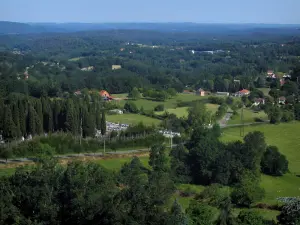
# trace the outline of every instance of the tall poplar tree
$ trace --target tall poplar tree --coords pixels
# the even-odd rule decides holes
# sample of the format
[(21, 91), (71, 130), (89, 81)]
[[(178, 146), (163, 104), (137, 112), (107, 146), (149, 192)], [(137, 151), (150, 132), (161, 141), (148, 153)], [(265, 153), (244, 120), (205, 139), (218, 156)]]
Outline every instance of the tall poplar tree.
[(18, 102), (19, 110), (19, 120), (21, 135), (24, 136), (25, 136), (26, 132), (26, 112), (25, 110), (24, 101), (20, 101)]
[(16, 128), (12, 118), (12, 114), (11, 110), (9, 106), (5, 106), (4, 111), (4, 115), (3, 132), (3, 137), (6, 139), (10, 140), (16, 137)]
[(12, 109), (12, 118), (15, 125), (15, 133), (16, 137), (20, 137), (21, 135), (20, 125), (19, 120), (19, 114), (20, 116), (19, 111), (18, 105), (17, 103), (13, 103), (11, 107)]

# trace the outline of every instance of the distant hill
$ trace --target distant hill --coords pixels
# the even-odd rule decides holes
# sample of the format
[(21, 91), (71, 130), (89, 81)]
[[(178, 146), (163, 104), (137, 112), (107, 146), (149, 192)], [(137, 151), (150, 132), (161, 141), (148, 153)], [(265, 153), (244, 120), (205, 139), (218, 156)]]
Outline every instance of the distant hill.
[(59, 23), (61, 24), (53, 23), (20, 23), (14, 22), (0, 21), (0, 34), (19, 34), (42, 33), (51, 33), (55, 32), (66, 33), (82, 31), (103, 30), (148, 30), (164, 32), (174, 32), (178, 33), (182, 32), (205, 33), (217, 34), (224, 33), (235, 33), (246, 32), (250, 33), (254, 32), (273, 33), (283, 32), (284, 33), (295, 32), (299, 32), (299, 25), (254, 24), (209, 24), (187, 23)]

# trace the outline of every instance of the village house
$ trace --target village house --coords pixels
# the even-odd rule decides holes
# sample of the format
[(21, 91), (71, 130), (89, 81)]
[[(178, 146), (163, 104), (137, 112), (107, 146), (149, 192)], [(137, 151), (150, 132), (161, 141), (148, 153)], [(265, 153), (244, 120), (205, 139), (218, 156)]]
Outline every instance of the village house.
[(253, 105), (257, 106), (260, 105), (264, 105), (265, 103), (265, 99), (263, 98), (255, 98), (254, 101)]
[(119, 115), (123, 114), (123, 111), (119, 109), (115, 109), (108, 111), (112, 114), (119, 114)]
[(250, 94), (250, 91), (246, 89), (244, 89), (240, 91), (235, 93), (234, 96), (238, 97), (247, 96)]
[(229, 92), (216, 92), (216, 95), (221, 96), (229, 96)]
[(267, 78), (274, 78), (275, 80), (276, 76), (273, 70), (268, 70), (267, 73)]
[(121, 65), (112, 65), (112, 70), (117, 70), (122, 68)]
[(94, 66), (91, 66), (87, 67), (81, 68), (81, 71), (90, 71), (94, 70)]
[(280, 96), (282, 97), (279, 97), (278, 102), (280, 104), (285, 104), (286, 102), (286, 98), (284, 96)]
[(103, 90), (102, 89), (99, 93), (99, 94), (104, 100), (109, 101), (113, 99), (113, 98), (107, 91)]
[(200, 88), (196, 91), (196, 95), (203, 96), (205, 96), (205, 91), (201, 88)]
[(74, 92), (74, 95), (78, 96), (82, 94), (80, 90), (78, 90)]

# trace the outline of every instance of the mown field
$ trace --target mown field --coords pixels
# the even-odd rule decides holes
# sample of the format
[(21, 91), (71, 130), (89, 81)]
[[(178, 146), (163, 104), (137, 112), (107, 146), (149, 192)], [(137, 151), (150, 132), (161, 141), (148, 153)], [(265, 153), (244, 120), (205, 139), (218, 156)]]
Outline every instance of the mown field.
[[(158, 105), (163, 104), (165, 108), (165, 109), (176, 108), (179, 101), (180, 102), (191, 102), (197, 100), (204, 100), (208, 98), (207, 96), (202, 97), (200, 96), (189, 94), (185, 94), (179, 93), (178, 95), (173, 98), (169, 99), (165, 101), (155, 101), (150, 99), (142, 98), (134, 101), (134, 102), (139, 109), (143, 106), (144, 110), (152, 110)], [(127, 94), (112, 94), (112, 96), (116, 97), (123, 98), (127, 97)], [(120, 106), (124, 106), (126, 102), (126, 100), (119, 102)], [(129, 100), (127, 101), (131, 101), (133, 100)]]
[(159, 125), (159, 124), (161, 121), (157, 119), (149, 117), (143, 115), (135, 114), (124, 114), (120, 115), (107, 115), (106, 119), (110, 122), (127, 124), (131, 125), (135, 125), (141, 122), (143, 122), (143, 124), (150, 126), (154, 124), (155, 125)]
[[(252, 123), (257, 122), (264, 121), (268, 120), (268, 118), (266, 114), (262, 111), (258, 112), (254, 112), (253, 110), (249, 109), (244, 109), (243, 112), (243, 119), (244, 123)], [(236, 112), (238, 112), (238, 115), (234, 115), (228, 122), (229, 126), (231, 124), (241, 124), (241, 109), (240, 109)]]

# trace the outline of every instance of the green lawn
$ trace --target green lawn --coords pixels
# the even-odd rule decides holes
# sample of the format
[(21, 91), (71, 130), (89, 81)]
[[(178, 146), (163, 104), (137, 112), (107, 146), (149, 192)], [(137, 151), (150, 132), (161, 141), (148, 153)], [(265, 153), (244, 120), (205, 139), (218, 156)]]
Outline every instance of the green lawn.
[(219, 105), (215, 104), (208, 103), (206, 104), (205, 104), (207, 108), (207, 110), (212, 112), (212, 114), (215, 114), (217, 111), (219, 107)]
[(117, 123), (122, 123), (126, 124), (135, 125), (141, 122), (142, 122), (146, 125), (147, 125), (151, 126), (152, 124), (157, 125), (161, 122), (160, 120), (153, 118), (148, 117), (143, 115), (135, 114), (124, 114), (120, 115), (107, 115), (107, 121)]
[(0, 177), (9, 176), (13, 175), (16, 169), (17, 168), (0, 168)]
[[(262, 111), (258, 112), (254, 112), (253, 110), (249, 109), (244, 109), (243, 111), (244, 123), (249, 123), (261, 121), (264, 121), (268, 119), (267, 115)], [(242, 109), (238, 110), (238, 115), (234, 115), (228, 122), (228, 124), (240, 124), (241, 122), (241, 110)]]

